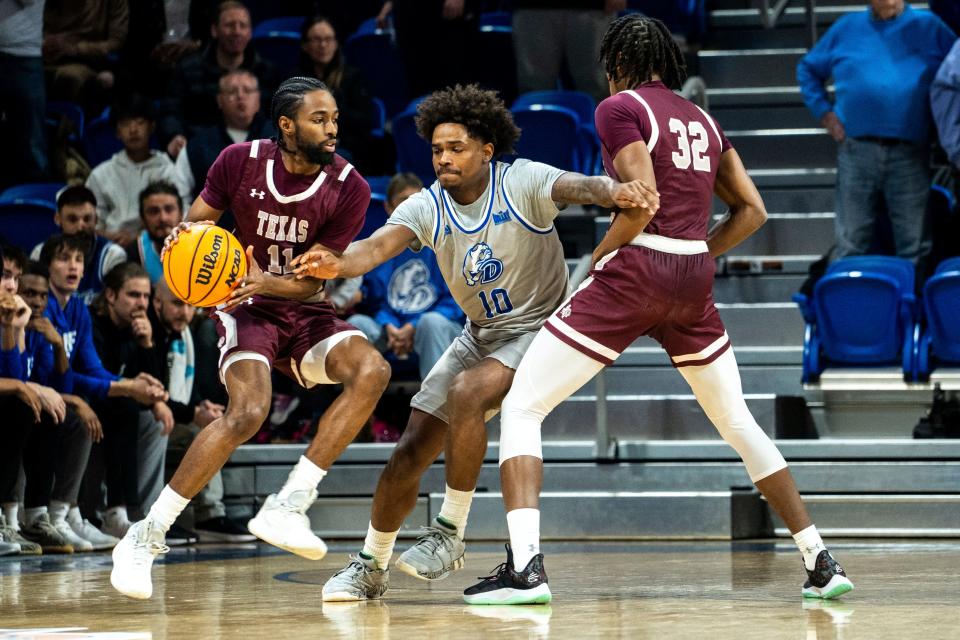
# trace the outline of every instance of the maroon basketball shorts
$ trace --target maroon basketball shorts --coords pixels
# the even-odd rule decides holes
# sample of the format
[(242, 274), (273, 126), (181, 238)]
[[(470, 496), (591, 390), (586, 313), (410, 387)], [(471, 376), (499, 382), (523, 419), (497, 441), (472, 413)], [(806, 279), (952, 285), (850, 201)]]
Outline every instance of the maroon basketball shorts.
[(213, 315), (219, 337), (220, 356), (219, 367), (221, 380), (230, 365), (240, 360), (257, 360), (277, 369), (308, 389), (319, 384), (336, 383), (326, 375), (324, 363), (328, 352), (343, 340), (352, 336), (364, 337), (363, 333), (350, 324), (338, 318), (329, 302), (310, 303), (255, 296), (252, 303), (243, 304), (229, 313), (218, 311)]
[(676, 240), (643, 234), (637, 239), (649, 242), (647, 246), (627, 245), (603, 258), (578, 289), (547, 321), (544, 327), (559, 339), (593, 359), (609, 365), (639, 336), (647, 335), (657, 340), (670, 356), (675, 367), (709, 364), (729, 348), (730, 342), (714, 303), (712, 293), (715, 265), (703, 242)]

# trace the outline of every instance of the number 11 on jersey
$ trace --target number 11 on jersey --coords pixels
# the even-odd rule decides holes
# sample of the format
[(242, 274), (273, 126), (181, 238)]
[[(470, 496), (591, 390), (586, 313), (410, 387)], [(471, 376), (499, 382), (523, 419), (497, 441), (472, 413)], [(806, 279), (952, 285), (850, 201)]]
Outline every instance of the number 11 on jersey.
[(269, 246), (267, 251), (270, 258), (270, 263), (268, 269), (269, 273), (280, 274), (289, 274), (293, 271), (290, 265), (293, 259), (293, 247), (288, 247), (283, 249), (282, 254), (284, 259), (284, 263), (281, 267), (280, 260), (280, 250), (279, 246), (274, 244)]
[(507, 291), (502, 288), (495, 288), (490, 293), (489, 299), (485, 291), (480, 291), (478, 295), (485, 311), (485, 314), (488, 319), (507, 313), (513, 310), (513, 306)]

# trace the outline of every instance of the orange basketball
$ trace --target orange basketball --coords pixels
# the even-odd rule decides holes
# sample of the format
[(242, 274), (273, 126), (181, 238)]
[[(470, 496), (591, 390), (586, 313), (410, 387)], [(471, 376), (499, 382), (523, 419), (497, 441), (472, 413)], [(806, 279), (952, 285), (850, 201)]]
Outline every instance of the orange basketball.
[(166, 253), (163, 263), (165, 281), (176, 296), (187, 303), (201, 307), (211, 307), (223, 303), (247, 273), (247, 258), (242, 246), (233, 234), (221, 227), (210, 225), (195, 225), (180, 233), (177, 242)]

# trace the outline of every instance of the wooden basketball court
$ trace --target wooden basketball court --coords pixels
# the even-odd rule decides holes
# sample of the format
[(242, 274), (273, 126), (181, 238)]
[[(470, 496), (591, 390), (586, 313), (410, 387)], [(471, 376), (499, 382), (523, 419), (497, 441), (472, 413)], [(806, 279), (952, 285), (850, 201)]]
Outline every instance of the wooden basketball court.
[[(107, 580), (110, 566), (108, 554), (0, 559), (0, 638), (151, 638), (155, 640), (189, 638), (356, 638), (360, 639), (437, 638), (664, 638), (845, 640), (887, 638), (960, 638), (960, 542), (848, 542), (831, 546), (858, 588), (848, 596), (832, 602), (806, 601), (799, 594), (803, 575), (794, 545), (782, 542), (678, 542), (546, 544), (547, 566), (555, 600), (548, 606), (506, 607), (465, 606), (460, 591), (493, 569), (504, 557), (494, 544), (468, 545), (467, 568), (445, 581), (426, 583), (392, 571), (391, 588), (381, 602), (322, 604), (320, 587), (357, 547), (357, 542), (335, 544), (326, 559), (314, 564), (263, 545), (204, 546), (173, 550), (154, 570), (155, 593), (151, 601), (131, 601), (114, 592)], [(51, 634), (26, 629), (59, 628)]]

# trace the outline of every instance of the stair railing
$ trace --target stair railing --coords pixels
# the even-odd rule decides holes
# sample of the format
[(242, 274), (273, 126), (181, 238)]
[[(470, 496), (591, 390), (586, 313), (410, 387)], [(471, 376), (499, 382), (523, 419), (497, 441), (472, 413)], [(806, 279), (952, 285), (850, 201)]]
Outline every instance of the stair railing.
[[(774, 28), (790, 0), (774, 0), (771, 6), (771, 0), (758, 0), (758, 8), (762, 25), (768, 29)], [(817, 41), (817, 28), (815, 10), (816, 0), (804, 0), (806, 18), (810, 39), (811, 48)]]

